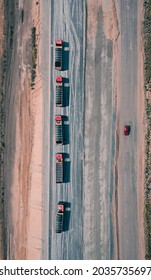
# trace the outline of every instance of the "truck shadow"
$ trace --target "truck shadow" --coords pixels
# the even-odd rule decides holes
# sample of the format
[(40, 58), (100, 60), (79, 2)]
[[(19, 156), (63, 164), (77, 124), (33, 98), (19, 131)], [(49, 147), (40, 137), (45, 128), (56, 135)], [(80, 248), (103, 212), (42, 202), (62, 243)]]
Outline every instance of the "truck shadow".
[(61, 231), (68, 231), (69, 230), (69, 226), (70, 220), (71, 212), (72, 211), (69, 210), (65, 211), (64, 215), (64, 219), (63, 230)]
[(70, 207), (71, 209), (71, 203), (70, 202), (66, 202), (64, 203), (65, 207), (64, 217), (63, 230), (61, 231), (68, 231), (69, 229), (70, 220), (71, 212)]
[(62, 58), (63, 56), (62, 61), (62, 71), (68, 70), (69, 68), (69, 43), (64, 41), (63, 44), (63, 51), (62, 56), (63, 54)]
[(64, 145), (65, 145), (69, 144), (70, 140), (69, 137), (70, 139), (69, 134), (69, 120), (68, 116), (63, 116), (63, 137), (64, 141), (63, 139)]
[(70, 89), (69, 82), (69, 78), (65, 78), (64, 76), (63, 80), (64, 88), (64, 94), (63, 103), (63, 107), (65, 107), (69, 106), (69, 101)]
[(67, 153), (63, 153), (64, 163), (64, 183), (69, 183), (70, 181), (70, 163), (69, 154)]

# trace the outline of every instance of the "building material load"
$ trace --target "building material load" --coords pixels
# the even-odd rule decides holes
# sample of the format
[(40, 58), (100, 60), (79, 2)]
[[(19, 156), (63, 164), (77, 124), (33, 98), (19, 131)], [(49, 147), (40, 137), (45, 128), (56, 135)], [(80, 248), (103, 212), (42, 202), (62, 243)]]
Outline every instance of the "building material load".
[(61, 233), (63, 228), (64, 211), (65, 210), (64, 203), (60, 201), (57, 205), (57, 209), (56, 220), (56, 233)]
[(61, 76), (60, 77), (56, 77), (56, 106), (58, 107), (62, 107), (63, 105), (63, 80)]
[(55, 118), (55, 123), (56, 137), (56, 144), (61, 145), (63, 144), (63, 128), (62, 121), (62, 117), (61, 115), (57, 115)]
[(60, 70), (61, 72), (62, 68), (62, 40), (56, 40), (55, 51), (55, 68), (56, 70)]
[(56, 183), (63, 183), (63, 155), (61, 154), (56, 154)]

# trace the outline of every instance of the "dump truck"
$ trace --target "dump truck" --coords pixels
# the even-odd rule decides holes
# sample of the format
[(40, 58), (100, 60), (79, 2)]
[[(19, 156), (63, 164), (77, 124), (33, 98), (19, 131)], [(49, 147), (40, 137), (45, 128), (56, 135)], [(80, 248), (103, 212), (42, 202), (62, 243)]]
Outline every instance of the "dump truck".
[(62, 68), (62, 52), (63, 46), (62, 48), (63, 43), (62, 40), (56, 40), (55, 47), (55, 68), (56, 70), (60, 70), (61, 72)]
[(63, 155), (61, 154), (56, 154), (56, 183), (63, 183)]
[(62, 107), (63, 105), (63, 79), (60, 75), (59, 77), (56, 77), (56, 106), (58, 107)]
[(56, 136), (56, 144), (61, 145), (63, 144), (63, 125), (62, 116), (60, 115), (56, 115), (55, 118), (55, 122)]
[(65, 207), (63, 202), (59, 201), (57, 205), (56, 221), (56, 233), (61, 233), (63, 228), (63, 224), (64, 216)]

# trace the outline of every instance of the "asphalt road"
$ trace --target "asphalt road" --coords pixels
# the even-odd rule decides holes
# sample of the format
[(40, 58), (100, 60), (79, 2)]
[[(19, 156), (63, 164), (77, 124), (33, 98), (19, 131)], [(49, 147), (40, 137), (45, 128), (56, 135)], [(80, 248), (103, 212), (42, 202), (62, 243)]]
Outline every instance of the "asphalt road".
[[(52, 46), (51, 50), (50, 65), (50, 94), (51, 98), (50, 109), (50, 204), (49, 243), (49, 259), (82, 259), (83, 255), (82, 214), (83, 209), (82, 204), (82, 178), (83, 156), (83, 127), (84, 93), (84, 69), (85, 47), (85, 1), (78, 0), (72, 1), (66, 0), (62, 1), (56, 0), (51, 2), (51, 32), (50, 45)], [(57, 39), (62, 39), (64, 43), (63, 62), (64, 71), (61, 72), (61, 74), (66, 79), (65, 88), (65, 93), (67, 101), (67, 106), (63, 108), (56, 108), (55, 103), (55, 78), (60, 72), (54, 69), (54, 62), (55, 40)], [(54, 120), (55, 114), (61, 114), (66, 117), (66, 130), (67, 144), (61, 147), (56, 147), (55, 140), (55, 133)], [(65, 215), (64, 232), (61, 234), (55, 234), (56, 212), (56, 206), (59, 200), (64, 201), (68, 203)], [(62, 184), (56, 184), (55, 154), (58, 152), (63, 152), (65, 156), (65, 172), (66, 182)]]
[[(118, 210), (119, 232), (119, 259), (139, 259), (138, 252), (139, 246), (138, 242), (139, 232), (139, 223), (137, 215), (138, 187), (137, 182), (138, 170), (137, 172), (138, 140), (139, 135), (138, 133), (137, 110), (137, 82), (138, 84), (137, 75), (138, 46), (137, 43), (137, 11), (138, 1), (129, 1), (131, 0), (124, 1), (120, 0), (120, 5), (120, 44), (121, 48), (120, 53), (121, 53), (120, 62), (120, 76), (118, 100), (118, 111), (119, 127), (118, 131), (119, 135), (119, 142), (118, 175)], [(123, 129), (125, 123), (131, 125), (131, 131), (128, 137), (123, 137)]]
[[(43, 138), (44, 148), (43, 152), (44, 160), (43, 180), (44, 184), (43, 197), (44, 204), (43, 219), (43, 258), (56, 259), (111, 259), (114, 252), (112, 217), (112, 197), (114, 181), (113, 171), (114, 149), (114, 132), (116, 116), (118, 125), (117, 130), (119, 138), (117, 170), (118, 178), (118, 219), (119, 259), (138, 259), (138, 235), (137, 204), (137, 144), (138, 140), (137, 119), (137, 12), (137, 1), (126, 0), (118, 2), (120, 9), (119, 19), (120, 41), (120, 80), (118, 96), (118, 111), (117, 115), (113, 106), (112, 61), (112, 42), (106, 39), (103, 30), (103, 22), (101, 8), (98, 12), (98, 29), (95, 42), (88, 42), (86, 52), (86, 66), (85, 62), (85, 1), (77, 0), (70, 1), (66, 0), (45, 0), (43, 4), (43, 35), (45, 39), (42, 58), (45, 75), (44, 88), (44, 129)], [(66, 78), (65, 91), (69, 99), (69, 106), (59, 109), (55, 107), (55, 78), (61, 72), (54, 70), (54, 48), (56, 39), (61, 39), (65, 42), (64, 63), (65, 68), (60, 74)], [(56, 113), (66, 116), (66, 129), (68, 137), (68, 143), (62, 147), (56, 147), (55, 140), (55, 124), (54, 119)], [(64, 152), (66, 159), (66, 183), (56, 186), (55, 165), (55, 156), (56, 152)], [(61, 235), (55, 233), (56, 204), (60, 200), (67, 202), (68, 206), (66, 210), (64, 231)], [(123, 137), (123, 127), (125, 123), (131, 124), (131, 132), (129, 137)], [(86, 74), (84, 81), (84, 70)]]

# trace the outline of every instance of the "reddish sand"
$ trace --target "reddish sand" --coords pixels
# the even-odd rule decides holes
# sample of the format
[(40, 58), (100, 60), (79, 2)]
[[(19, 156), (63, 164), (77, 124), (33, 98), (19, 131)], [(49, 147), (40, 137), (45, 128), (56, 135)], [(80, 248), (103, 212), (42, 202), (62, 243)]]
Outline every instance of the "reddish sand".
[[(9, 242), (8, 257), (10, 259), (41, 259), (42, 245), (42, 86), (39, 68), (37, 67), (37, 73), (35, 89), (31, 91), (28, 76), (29, 74), (26, 68), (22, 66), (21, 81), (19, 86), (21, 93), (20, 103), (18, 105), (18, 109), (16, 113), (16, 137), (15, 142), (17, 147), (15, 152), (13, 168), (13, 182), (11, 188), (12, 195), (11, 200), (12, 209), (11, 223), (12, 227), (8, 238)], [(40, 5), (36, 5), (37, 0), (32, 1), (32, 20), (36, 28), (38, 47), (38, 58), (37, 65), (39, 63), (41, 47), (40, 32)], [(30, 26), (30, 31), (32, 26)]]

